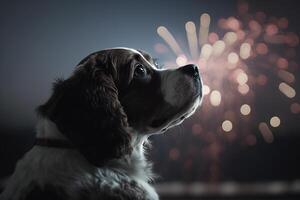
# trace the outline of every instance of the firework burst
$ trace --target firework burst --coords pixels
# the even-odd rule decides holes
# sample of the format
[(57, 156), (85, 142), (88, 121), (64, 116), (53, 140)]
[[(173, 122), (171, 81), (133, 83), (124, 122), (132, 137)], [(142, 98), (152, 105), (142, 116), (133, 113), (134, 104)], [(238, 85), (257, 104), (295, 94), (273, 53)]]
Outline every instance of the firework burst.
[[(267, 18), (265, 13), (259, 12), (252, 14), (248, 13), (248, 4), (243, 2), (238, 5), (238, 15), (218, 20), (219, 32), (209, 32), (210, 21), (211, 21), (209, 14), (202, 14), (200, 20), (199, 33), (197, 34), (196, 26), (194, 22), (188, 21), (185, 26), (189, 50), (189, 53), (184, 52), (176, 40), (165, 26), (161, 26), (157, 28), (157, 33), (161, 37), (176, 56), (176, 60), (164, 62), (166, 67), (176, 65), (180, 66), (190, 63), (195, 63), (199, 66), (204, 82), (203, 91), (205, 96), (203, 106), (197, 114), (200, 120), (192, 126), (193, 134), (197, 134), (201, 129), (207, 132), (222, 133), (231, 133), (224, 136), (230, 140), (234, 140), (238, 138), (242, 138), (250, 145), (256, 144), (256, 136), (251, 134), (249, 127), (254, 125), (260, 130), (262, 136), (266, 142), (272, 142), (274, 138), (270, 127), (280, 126), (280, 118), (277, 116), (271, 116), (269, 122), (259, 122), (255, 125), (255, 102), (257, 98), (256, 88), (261, 87), (265, 87), (272, 82), (273, 75), (276, 74), (278, 87), (276, 91), (280, 92), (288, 98), (293, 100), (296, 94), (293, 84), (295, 83), (295, 76), (293, 72), (298, 68), (297, 63), (292, 60), (296, 53), (294, 48), (299, 44), (299, 38), (295, 33), (287, 32), (288, 22), (286, 18)], [(299, 104), (295, 102), (291, 101), (290, 109), (292, 113), (299, 113)], [(168, 49), (162, 44), (157, 44), (154, 49), (159, 53), (164, 53)], [(211, 126), (212, 122), (218, 126)]]
[[(160, 43), (155, 45), (156, 53), (167, 56), (170, 49), (177, 58), (173, 60), (167, 59), (164, 63), (165, 68), (184, 65), (190, 63), (194, 63), (198, 65), (204, 82), (203, 89), (204, 96), (203, 105), (197, 112), (189, 125), (194, 136), (199, 136), (206, 145), (202, 149), (202, 158), (206, 158), (209, 164), (210, 180), (217, 180), (219, 176), (219, 158), (225, 142), (240, 141), (244, 144), (251, 146), (257, 144), (257, 137), (263, 138), (265, 142), (270, 143), (274, 142), (274, 135), (272, 131), (281, 125), (280, 113), (269, 112), (267, 108), (273, 103), (263, 101), (264, 97), (279, 93), (287, 98), (287, 101), (282, 102), (278, 105), (286, 104), (289, 109), (288, 114), (300, 114), (300, 105), (295, 99), (296, 94), (295, 85), (296, 78), (295, 73), (298, 69), (298, 65), (295, 61), (296, 52), (295, 48), (299, 42), (298, 36), (294, 33), (287, 31), (288, 25), (288, 19), (284, 18), (267, 17), (265, 13), (259, 12), (252, 14), (248, 12), (248, 5), (245, 1), (238, 4), (238, 15), (218, 20), (218, 30), (214, 32), (209, 31), (211, 19), (208, 13), (201, 14), (199, 30), (197, 34), (197, 27), (193, 21), (189, 21), (185, 24), (189, 53), (184, 52), (176, 40), (167, 28), (163, 26), (157, 27), (157, 32), (167, 45)], [(175, 147), (170, 150), (170, 159), (179, 158), (180, 150)], [(184, 162), (184, 167), (189, 167), (193, 161), (191, 156)], [(268, 105), (257, 105), (263, 102)], [(260, 134), (255, 134), (257, 129)]]

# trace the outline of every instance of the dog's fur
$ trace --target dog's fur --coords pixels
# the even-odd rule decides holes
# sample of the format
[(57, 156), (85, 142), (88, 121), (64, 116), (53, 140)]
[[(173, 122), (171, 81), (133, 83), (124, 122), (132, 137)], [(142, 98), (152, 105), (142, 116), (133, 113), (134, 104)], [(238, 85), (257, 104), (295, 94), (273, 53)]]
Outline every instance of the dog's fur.
[(116, 48), (104, 50), (91, 54), (80, 62), (72, 76), (65, 80), (59, 80), (55, 83), (53, 93), (49, 100), (38, 108), (40, 119), (37, 126), (37, 138), (67, 142), (72, 144), (74, 148), (35, 145), (17, 164), (15, 171), (1, 196), (1, 200), (50, 199), (72, 199), (76, 200), (86, 199), (90, 200), (97, 199), (155, 200), (159, 197), (150, 183), (154, 177), (151, 170), (151, 164), (144, 158), (144, 149), (150, 135), (164, 132), (168, 129), (180, 123), (194, 112), (201, 100), (201, 80), (196, 67), (191, 65), (172, 70), (160, 70), (155, 67), (153, 60), (146, 52), (125, 48)]

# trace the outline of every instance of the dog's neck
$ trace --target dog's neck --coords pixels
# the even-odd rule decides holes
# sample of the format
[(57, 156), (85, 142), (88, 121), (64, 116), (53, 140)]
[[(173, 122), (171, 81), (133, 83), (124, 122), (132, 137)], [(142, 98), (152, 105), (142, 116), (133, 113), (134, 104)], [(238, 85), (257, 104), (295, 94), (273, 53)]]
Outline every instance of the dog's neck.
[(36, 127), (37, 132), (36, 136), (37, 138), (46, 139), (55, 139), (64, 141), (68, 141), (68, 139), (60, 132), (55, 124), (50, 120), (43, 118), (39, 120)]
[[(144, 155), (144, 146), (148, 144), (147, 136), (141, 136), (135, 133), (132, 136), (132, 144), (133, 150), (132, 154), (119, 159), (114, 159), (108, 162), (105, 167), (108, 167), (123, 171), (129, 175), (137, 179), (141, 179), (148, 182), (152, 180), (154, 176), (152, 172), (152, 165), (146, 159)], [(40, 139), (53, 140), (59, 140), (69, 142), (68, 138), (63, 135), (58, 129), (56, 125), (51, 120), (47, 119), (40, 119), (37, 125), (37, 132), (36, 137)], [(57, 149), (66, 150), (63, 148), (59, 148)]]

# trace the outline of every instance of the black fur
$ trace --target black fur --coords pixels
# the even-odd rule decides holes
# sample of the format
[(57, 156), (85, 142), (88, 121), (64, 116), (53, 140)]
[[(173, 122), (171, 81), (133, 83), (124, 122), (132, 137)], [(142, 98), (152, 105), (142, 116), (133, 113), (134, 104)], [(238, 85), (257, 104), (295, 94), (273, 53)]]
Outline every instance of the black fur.
[[(146, 200), (145, 193), (144, 189), (139, 186), (136, 181), (132, 181), (122, 180), (122, 184), (118, 187), (114, 188), (108, 186), (100, 188), (97, 184), (89, 185), (86, 187), (78, 188), (73, 196), (76, 196), (75, 200), (135, 200)], [(31, 183), (33, 184), (29, 187), (33, 189), (24, 194), (25, 198), (22, 200), (63, 200), (74, 199), (69, 195), (68, 195), (64, 189), (60, 187), (49, 184), (44, 185), (46, 186), (41, 187), (36, 183)]]
[[(164, 99), (162, 86), (168, 79), (165, 73), (171, 73), (175, 70), (165, 71), (156, 70), (153, 66), (153, 60), (147, 53), (140, 51), (143, 55), (133, 50), (123, 49), (111, 49), (93, 53), (82, 60), (76, 68), (75, 72), (67, 79), (58, 79), (54, 84), (52, 95), (46, 103), (38, 107), (37, 111), (42, 117), (54, 122), (60, 133), (67, 137), (71, 147), (80, 151), (85, 158), (96, 167), (81, 168), (82, 156), (78, 161), (78, 166), (72, 162), (71, 167), (67, 163), (65, 167), (55, 169), (56, 165), (68, 158), (69, 154), (58, 160), (54, 159), (44, 163), (48, 159), (42, 155), (41, 166), (48, 165), (45, 170), (37, 168), (44, 177), (35, 177), (31, 180), (32, 169), (36, 163), (31, 160), (40, 151), (34, 150), (29, 152), (16, 170), (16, 177), (23, 177), (24, 165), (30, 170), (25, 178), (29, 182), (15, 195), (21, 195), (20, 199), (81, 199), (105, 199), (138, 200), (157, 199), (154, 188), (145, 186), (152, 177), (150, 166), (146, 161), (142, 152), (143, 138), (139, 135), (147, 135), (166, 130), (166, 125), (185, 119), (181, 115), (186, 113), (193, 104), (195, 99), (188, 99), (183, 105), (173, 106)], [(141, 78), (135, 74), (137, 67), (142, 65), (145, 72)], [(20, 185), (12, 183), (12, 187), (7, 194), (13, 196), (14, 190)], [(53, 177), (61, 178), (65, 182), (53, 181)], [(196, 87), (200, 87), (200, 81), (199, 76), (195, 81), (199, 83)], [(51, 138), (44, 138), (48, 145)], [(133, 142), (130, 130), (134, 131)], [(51, 179), (47, 179), (48, 174), (43, 173), (48, 172)], [(53, 148), (62, 143), (56, 143)], [(133, 147), (135, 152), (129, 157), (132, 152)], [(79, 153), (75, 151), (76, 159)], [(52, 167), (55, 173), (51, 175)], [(180, 92), (185, 92), (183, 87)], [(67, 170), (71, 170), (69, 176)], [(45, 144), (40, 141), (39, 145)], [(122, 158), (118, 160), (111, 159)]]
[(130, 135), (127, 130), (128, 126), (127, 117), (118, 99), (118, 91), (115, 84), (115, 76), (113, 66), (107, 66), (109, 62), (102, 55), (98, 56), (91, 56), (80, 64), (71, 77), (65, 80), (60, 79), (54, 85), (53, 93), (50, 99), (43, 105), (38, 108), (38, 113), (54, 122), (62, 133), (70, 139), (90, 162), (96, 166), (100, 166), (108, 160), (121, 157), (131, 152), (130, 141)]
[(48, 184), (46, 185), (42, 188), (35, 183), (32, 184), (35, 185), (31, 188), (34, 188), (30, 191), (29, 191), (24, 200), (42, 200), (40, 199), (47, 200), (67, 200), (68, 198), (68, 197), (66, 193), (63, 188), (62, 188)]

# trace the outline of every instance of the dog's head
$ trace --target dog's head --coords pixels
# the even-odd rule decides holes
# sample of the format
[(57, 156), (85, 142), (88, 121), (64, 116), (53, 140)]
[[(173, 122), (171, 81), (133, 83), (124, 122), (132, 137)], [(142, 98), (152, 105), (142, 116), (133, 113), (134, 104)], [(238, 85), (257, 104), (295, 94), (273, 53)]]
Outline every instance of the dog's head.
[(146, 52), (123, 48), (117, 48), (99, 51), (88, 56), (79, 63), (74, 73), (67, 80), (58, 80), (54, 85), (54, 90), (52, 95), (46, 103), (38, 108), (39, 113), (53, 121), (61, 132), (77, 147), (90, 162), (96, 165), (100, 165), (105, 161), (123, 156), (131, 153), (131, 138), (132, 134), (136, 134), (147, 135), (166, 131), (167, 129), (180, 123), (194, 112), (200, 102), (202, 94), (202, 83), (196, 66), (192, 65), (183, 66), (177, 69), (167, 70), (163, 70), (157, 69), (151, 57)]

